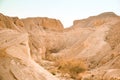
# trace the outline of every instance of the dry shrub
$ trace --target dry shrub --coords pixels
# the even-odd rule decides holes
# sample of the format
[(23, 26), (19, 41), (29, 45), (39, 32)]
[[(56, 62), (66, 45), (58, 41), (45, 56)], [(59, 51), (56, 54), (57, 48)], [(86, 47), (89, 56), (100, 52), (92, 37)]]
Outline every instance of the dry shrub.
[(83, 61), (78, 59), (58, 59), (60, 60), (56, 60), (56, 66), (58, 67), (58, 71), (60, 71), (63, 75), (67, 73), (68, 74), (73, 78), (76, 78), (79, 73), (86, 71), (87, 67)]

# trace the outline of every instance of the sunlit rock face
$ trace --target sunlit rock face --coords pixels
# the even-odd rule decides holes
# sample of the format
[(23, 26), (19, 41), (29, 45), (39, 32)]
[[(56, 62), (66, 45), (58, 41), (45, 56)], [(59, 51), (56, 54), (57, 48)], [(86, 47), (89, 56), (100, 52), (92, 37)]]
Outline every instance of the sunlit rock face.
[[(39, 17), (20, 19), (17, 17), (9, 17), (2, 14), (0, 14), (0, 68), (0, 80), (62, 80), (58, 77), (56, 77), (49, 72), (48, 70), (44, 69), (45, 66), (41, 66), (40, 64), (42, 64), (45, 59), (56, 59), (58, 58), (63, 59), (82, 60), (86, 66), (87, 68), (84, 72), (78, 73), (77, 72), (76, 78), (72, 79), (74, 80), (78, 79), (79, 80), (119, 80), (120, 78), (120, 55), (119, 57), (120, 49), (120, 17), (115, 14), (111, 12), (107, 12), (96, 16), (89, 17), (86, 19), (79, 20), (75, 20), (70, 28), (65, 28), (64, 30), (62, 23), (58, 20), (44, 17)], [(48, 63), (47, 66), (50, 67), (51, 67)], [(66, 80), (68, 79), (63, 79)]]
[(47, 18), (48, 17), (42, 17), (44, 18), (40, 17), (35, 17), (37, 18), (30, 18), (22, 19), (22, 23), (23, 22), (25, 26), (31, 26), (29, 27), (39, 26), (44, 28), (45, 29), (55, 30), (59, 31), (63, 30), (63, 26), (61, 22), (59, 20)]
[(0, 29), (0, 63), (1, 61), (0, 66), (0, 79), (3, 80), (54, 80), (52, 79), (59, 80), (51, 74), (42, 67), (35, 62), (32, 58), (30, 52), (29, 42), (28, 35), (27, 33), (22, 33), (18, 32), (15, 30), (6, 29), (2, 29), (1, 31)]

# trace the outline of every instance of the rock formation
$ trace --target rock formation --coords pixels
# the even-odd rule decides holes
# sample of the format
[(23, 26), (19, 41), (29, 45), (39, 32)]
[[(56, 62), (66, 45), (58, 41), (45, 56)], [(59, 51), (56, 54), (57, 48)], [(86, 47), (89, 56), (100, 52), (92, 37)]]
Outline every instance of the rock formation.
[[(55, 80), (108, 80), (120, 80), (120, 63), (119, 65), (120, 60), (119, 56), (120, 50), (120, 17), (115, 14), (111, 12), (107, 12), (96, 16), (89, 17), (86, 19), (79, 20), (75, 20), (72, 27), (64, 29), (62, 24), (59, 20), (39, 17), (33, 18), (20, 19), (16, 17), (9, 17), (2, 14), (0, 14), (0, 69), (0, 80)], [(60, 76), (56, 76), (59, 74), (68, 74), (68, 76), (73, 78), (68, 78), (61, 79)]]

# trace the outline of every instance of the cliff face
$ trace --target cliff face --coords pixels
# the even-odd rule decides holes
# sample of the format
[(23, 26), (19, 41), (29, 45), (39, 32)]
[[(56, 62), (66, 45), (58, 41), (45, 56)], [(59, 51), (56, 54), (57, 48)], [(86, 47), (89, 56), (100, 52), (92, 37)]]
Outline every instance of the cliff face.
[(11, 17), (5, 16), (2, 14), (0, 14), (0, 27), (3, 28), (15, 28), (16, 26), (21, 27), (27, 26), (25, 27), (27, 28), (31, 28), (37, 26), (37, 27), (41, 27), (41, 28), (50, 30), (61, 31), (63, 30), (63, 26), (61, 22), (58, 20), (45, 17), (40, 17), (32, 18), (20, 19), (17, 17)]
[[(62, 73), (68, 74), (76, 79), (81, 80), (111, 80), (111, 79), (115, 80), (119, 80), (120, 76), (120, 67), (119, 63), (120, 59), (119, 57), (120, 49), (120, 17), (114, 14), (114, 13), (108, 12), (110, 13), (105, 13), (95, 16), (90, 17), (86, 19), (80, 20), (75, 20), (73, 26), (67, 29), (64, 29), (60, 21), (55, 19), (36, 17), (37, 18), (32, 18), (20, 19), (16, 17), (11, 17), (5, 16), (2, 14), (0, 14), (0, 68), (0, 80), (23, 80), (27, 79), (32, 80), (62, 80), (59, 78), (54, 76), (50, 73), (52, 69), (54, 69), (54, 74)], [(55, 65), (46, 64), (44, 61), (46, 59), (55, 62)], [(56, 61), (58, 61), (57, 66), (56, 66)], [(57, 71), (55, 71), (56, 67)], [(69, 66), (66, 65), (69, 64)], [(82, 63), (80, 62), (83, 61)]]
[(47, 18), (48, 17), (44, 18), (37, 17), (35, 18), (30, 18), (22, 19), (22, 21), (24, 24), (24, 26), (34, 27), (35, 26), (39, 26), (45, 29), (55, 30), (59, 31), (63, 30), (63, 26), (61, 22), (59, 20)]

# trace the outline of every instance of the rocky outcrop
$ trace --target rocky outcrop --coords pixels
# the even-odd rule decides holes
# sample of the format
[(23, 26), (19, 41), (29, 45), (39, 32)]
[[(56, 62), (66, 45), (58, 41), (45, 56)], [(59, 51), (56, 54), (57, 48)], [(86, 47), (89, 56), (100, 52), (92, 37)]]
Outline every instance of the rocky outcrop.
[(5, 16), (2, 14), (0, 14), (0, 28), (8, 28), (12, 29), (16, 28), (14, 29), (18, 28), (23, 27), (31, 29), (33, 27), (38, 26), (36, 27), (41, 27), (41, 28), (50, 30), (61, 31), (64, 29), (62, 23), (58, 20), (50, 18), (44, 17), (29, 18), (24, 19), (20, 19), (17, 17), (11, 17)]
[(35, 62), (31, 57), (29, 44), (28, 43), (29, 39), (28, 38), (28, 34), (26, 33), (20, 33), (14, 30), (4, 29), (6, 30), (2, 29), (4, 30), (0, 30), (0, 59), (0, 79), (3, 80), (28, 80), (26, 79), (31, 80), (59, 80), (51, 74), (42, 67)]
[(111, 22), (112, 24), (113, 19), (116, 20), (115, 18), (118, 18), (118, 16), (112, 12), (105, 12), (107, 13), (103, 13), (99, 15), (95, 16), (88, 17), (87, 19), (77, 20), (76, 19), (73, 23), (73, 26), (71, 27), (84, 27), (82, 28), (91, 27), (98, 27), (105, 24), (109, 24)]
[(26, 26), (32, 27), (39, 26), (43, 28), (44, 29), (48, 29), (52, 30), (61, 31), (63, 30), (63, 26), (61, 22), (59, 20), (47, 18), (48, 17), (42, 17), (44, 18), (40, 17), (35, 17), (37, 18), (30, 18), (22, 19), (23, 24), (24, 22), (24, 26), (28, 27)]
[[(29, 37), (29, 41), (30, 39), (29, 44), (31, 49), (30, 50), (31, 54), (35, 59), (39, 61), (39, 59), (41, 59), (38, 54), (42, 54), (44, 58), (46, 52), (51, 52), (51, 51), (55, 52), (59, 50), (61, 46), (62, 49), (63, 43), (60, 47), (60, 44), (58, 47), (59, 41), (62, 42), (59, 39), (63, 38), (61, 34), (60, 36), (60, 31), (61, 32), (63, 31), (63, 27), (61, 22), (59, 20), (47, 18), (38, 17), (34, 18), (19, 19), (18, 17), (11, 17), (5, 16), (2, 14), (0, 14), (0, 28), (3, 29), (5, 28), (17, 30), (18, 32), (27, 33), (28, 33)], [(56, 42), (52, 42), (53, 39)], [(58, 38), (53, 38), (55, 36)], [(52, 34), (51, 31), (54, 31)], [(58, 34), (59, 36), (55, 35)]]

